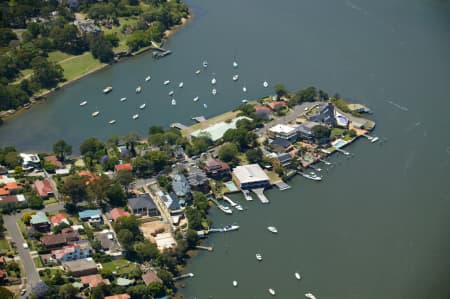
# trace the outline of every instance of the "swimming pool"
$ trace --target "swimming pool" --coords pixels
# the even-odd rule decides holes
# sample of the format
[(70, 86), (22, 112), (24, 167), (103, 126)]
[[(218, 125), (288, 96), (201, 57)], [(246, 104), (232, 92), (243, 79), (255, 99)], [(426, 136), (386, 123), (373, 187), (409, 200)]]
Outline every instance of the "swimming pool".
[(232, 192), (238, 191), (238, 189), (236, 185), (231, 181), (227, 182), (224, 183), (224, 184), (228, 189), (231, 193)]
[(336, 140), (333, 144), (333, 145), (335, 148), (339, 148), (347, 144), (347, 142), (341, 139)]

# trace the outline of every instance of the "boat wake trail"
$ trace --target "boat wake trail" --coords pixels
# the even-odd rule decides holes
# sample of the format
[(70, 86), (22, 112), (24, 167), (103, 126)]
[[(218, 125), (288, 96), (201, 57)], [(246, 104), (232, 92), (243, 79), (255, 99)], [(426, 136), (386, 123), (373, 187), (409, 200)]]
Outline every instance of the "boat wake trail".
[(355, 10), (362, 11), (362, 8), (358, 6), (349, 0), (347, 0), (345, 1), (346, 5)]
[(408, 132), (422, 125), (420, 121), (418, 122), (417, 122), (409, 126), (404, 130), (407, 132)]
[(401, 110), (406, 112), (410, 110), (408, 108), (392, 101), (385, 101), (388, 103)]

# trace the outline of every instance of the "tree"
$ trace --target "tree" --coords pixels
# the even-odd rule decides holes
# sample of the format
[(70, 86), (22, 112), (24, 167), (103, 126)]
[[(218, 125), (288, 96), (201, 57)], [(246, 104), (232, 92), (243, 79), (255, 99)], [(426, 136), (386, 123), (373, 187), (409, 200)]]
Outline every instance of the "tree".
[(62, 67), (54, 62), (50, 62), (44, 57), (39, 56), (34, 58), (31, 62), (31, 66), (33, 70), (32, 80), (37, 83), (43, 88), (50, 88), (55, 87), (58, 83), (64, 79), (63, 71)]
[(193, 193), (193, 205), (204, 215), (206, 215), (206, 212), (209, 206), (208, 205), (208, 200), (205, 194), (201, 192), (196, 191), (194, 192)]
[(15, 297), (14, 293), (5, 288), (6, 287), (0, 286), (0, 298), (7, 299), (14, 299)]
[(55, 27), (51, 35), (53, 38), (55, 46), (57, 49), (70, 54), (77, 55), (82, 53), (87, 50), (87, 44), (85, 40), (79, 35), (78, 30), (76, 26), (72, 24), (64, 24), (63, 28)]
[(32, 196), (29, 200), (29, 208), (37, 210), (43, 208), (43, 199), (40, 197), (36, 196)]
[(263, 154), (260, 148), (256, 148), (254, 149), (249, 149), (246, 153), (247, 160), (251, 163), (258, 163), (258, 162), (262, 161), (263, 155)]
[(66, 156), (71, 154), (72, 152), (72, 146), (68, 144), (63, 140), (58, 140), (53, 146), (53, 151), (57, 156), (60, 160), (64, 161), (64, 160)]
[(199, 239), (198, 235), (196, 231), (191, 229), (188, 229), (186, 236), (186, 238), (187, 244), (189, 248), (193, 248), (196, 246)]
[(115, 182), (119, 183), (127, 192), (129, 184), (133, 181), (133, 176), (131, 171), (127, 170), (123, 170), (118, 172), (117, 172), (114, 178)]
[(5, 165), (9, 168), (15, 168), (16, 166), (20, 166), (22, 160), (18, 152), (8, 152), (4, 157), (4, 161)]
[(160, 133), (164, 133), (164, 129), (160, 126), (151, 126), (149, 129), (148, 136)]
[(10, 41), (12, 40), (16, 40), (17, 39), (17, 35), (9, 28), (0, 28), (0, 46), (2, 47), (6, 47), (8, 46)]
[(87, 187), (87, 191), (88, 199), (91, 200), (94, 205), (103, 207), (104, 206), (108, 203), (108, 193), (110, 192), (110, 188), (112, 184), (111, 178), (110, 180), (108, 176), (102, 175), (97, 179), (91, 182)]
[(92, 39), (90, 45), (90, 49), (94, 57), (100, 60), (100, 62), (107, 63), (111, 62), (114, 58), (113, 46), (111, 42), (107, 39), (105, 39), (102, 35), (98, 35)]
[(162, 283), (157, 282), (153, 282), (149, 284), (148, 288), (150, 293), (153, 297), (154, 298), (159, 298), (165, 295), (165, 289)]
[(69, 196), (73, 204), (76, 204), (86, 199), (87, 198), (86, 179), (85, 177), (81, 177), (77, 175), (73, 175), (75, 176), (70, 176), (65, 180), (63, 185), (60, 190), (64, 195)]
[(137, 254), (138, 259), (142, 262), (147, 261), (149, 261), (158, 257), (159, 256), (159, 252), (157, 248), (154, 244), (147, 240), (143, 240), (145, 241), (135, 243), (134, 248)]
[(325, 126), (321, 125), (316, 125), (311, 129), (314, 136), (317, 140), (319, 140), (325, 138), (329, 138), (331, 132), (329, 128)]
[(76, 288), (71, 284), (65, 284), (59, 288), (58, 294), (60, 298), (65, 299), (76, 299), (77, 297), (78, 292), (79, 292), (77, 288)]
[(102, 142), (95, 138), (87, 138), (80, 146), (80, 153), (91, 160), (97, 160), (105, 154), (105, 146)]
[(239, 152), (237, 147), (235, 144), (231, 143), (225, 143), (219, 150), (219, 151), (218, 155), (221, 160), (225, 162), (230, 162), (235, 160)]
[(121, 187), (117, 184), (112, 184), (107, 192), (107, 199), (109, 204), (113, 207), (117, 207), (124, 206), (126, 203), (126, 196), (123, 191)]
[(203, 229), (202, 223), (203, 219), (202, 213), (198, 210), (190, 206), (188, 206), (185, 210), (185, 214), (188, 220), (189, 228), (195, 230), (199, 230)]
[(277, 96), (277, 99), (280, 100), (280, 98), (288, 93), (288, 92), (283, 84), (277, 84), (274, 86), (274, 90)]

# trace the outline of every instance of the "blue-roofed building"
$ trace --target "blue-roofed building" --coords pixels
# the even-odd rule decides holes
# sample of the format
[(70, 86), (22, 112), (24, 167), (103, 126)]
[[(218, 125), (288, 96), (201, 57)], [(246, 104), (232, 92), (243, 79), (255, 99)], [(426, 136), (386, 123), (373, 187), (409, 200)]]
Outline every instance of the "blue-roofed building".
[(45, 213), (45, 212), (40, 211), (35, 214), (31, 216), (30, 223), (34, 229), (38, 230), (39, 231), (48, 231), (50, 228), (50, 222), (48, 218)]
[(186, 178), (183, 174), (176, 174), (173, 179), (172, 182), (172, 188), (177, 197), (183, 197), (187, 196), (190, 192), (190, 187), (189, 183)]
[(100, 209), (96, 209), (94, 210), (86, 210), (79, 212), (79, 219), (82, 221), (87, 221), (90, 223), (101, 223), (102, 221), (102, 213)]

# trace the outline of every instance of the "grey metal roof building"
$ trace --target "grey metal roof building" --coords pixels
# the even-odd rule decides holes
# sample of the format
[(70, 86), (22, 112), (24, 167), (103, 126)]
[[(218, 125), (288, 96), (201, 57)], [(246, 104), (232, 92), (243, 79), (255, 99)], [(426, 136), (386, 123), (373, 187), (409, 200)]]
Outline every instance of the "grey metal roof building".
[(190, 191), (190, 188), (189, 183), (185, 176), (182, 174), (176, 174), (173, 179), (172, 184), (172, 188), (177, 197), (183, 197), (187, 195)]

